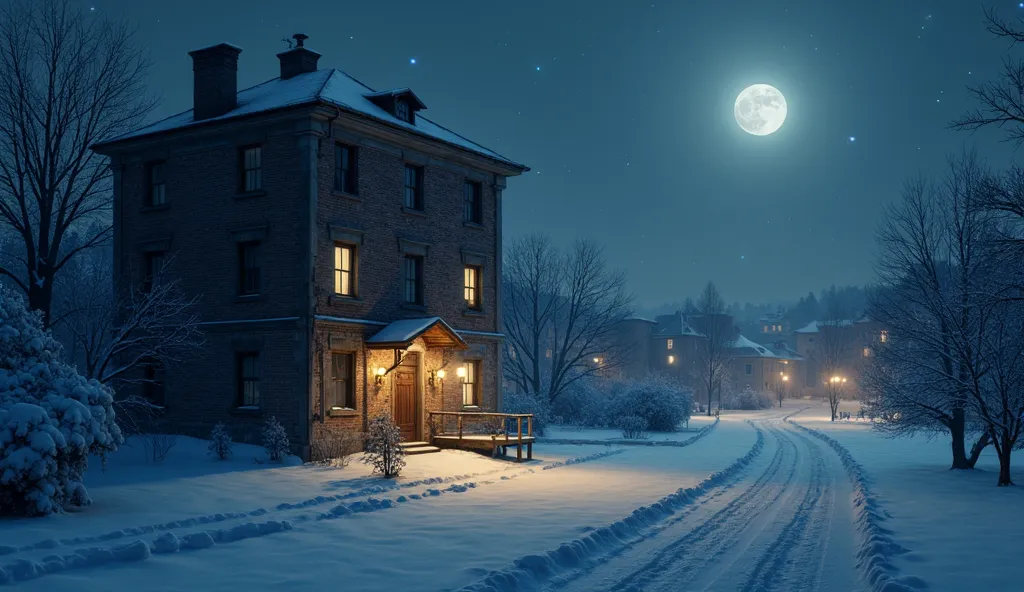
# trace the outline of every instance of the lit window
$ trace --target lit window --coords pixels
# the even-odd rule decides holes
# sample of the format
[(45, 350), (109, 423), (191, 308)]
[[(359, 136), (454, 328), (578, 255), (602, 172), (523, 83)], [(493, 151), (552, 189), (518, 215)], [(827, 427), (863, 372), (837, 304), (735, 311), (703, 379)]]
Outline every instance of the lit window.
[(769, 328), (766, 324), (764, 327), (763, 325), (763, 332), (765, 333), (769, 332)]
[(353, 247), (346, 245), (336, 245), (334, 256), (334, 292), (339, 295), (351, 297), (355, 297), (355, 278), (354, 274), (355, 252)]
[(669, 365), (674, 364), (676, 359), (674, 355), (669, 355), (667, 359)]
[(595, 357), (594, 356), (593, 361), (595, 365), (599, 366), (603, 364), (603, 358), (599, 357)]
[(667, 348), (667, 350), (672, 350), (674, 346), (674, 342), (673, 339), (667, 339), (667, 344), (666, 342)]
[(551, 358), (552, 356), (552, 351), (551, 349), (547, 349), (545, 354), (546, 358)]
[(479, 392), (480, 383), (478, 379), (480, 362), (476, 361), (465, 362), (465, 372), (462, 380), (463, 402), (463, 406), (478, 406), (480, 401)]
[(887, 342), (888, 336), (888, 331), (886, 330), (882, 330), (880, 334), (880, 342), (885, 343)]
[(476, 266), (465, 266), (464, 271), (464, 300), (467, 308), (473, 310), (482, 310), (482, 305), (480, 294), (480, 268)]
[(869, 357), (870, 353), (870, 348), (866, 347), (864, 347), (862, 353), (863, 357)]

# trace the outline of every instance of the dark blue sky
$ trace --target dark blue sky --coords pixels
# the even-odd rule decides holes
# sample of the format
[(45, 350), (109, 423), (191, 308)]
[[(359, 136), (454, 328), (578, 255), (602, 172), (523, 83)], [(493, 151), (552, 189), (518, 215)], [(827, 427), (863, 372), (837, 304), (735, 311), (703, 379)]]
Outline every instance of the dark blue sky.
[[(375, 88), (411, 86), (428, 106), (426, 116), (533, 169), (511, 182), (504, 201), (506, 237), (539, 230), (565, 243), (582, 235), (602, 242), (612, 263), (627, 270), (639, 306), (653, 306), (695, 295), (708, 279), (717, 282), (729, 302), (789, 300), (831, 284), (860, 284), (871, 281), (875, 231), (884, 205), (897, 197), (903, 180), (921, 171), (940, 171), (946, 155), (972, 145), (995, 166), (1003, 167), (1016, 155), (993, 131), (972, 136), (946, 129), (948, 122), (972, 106), (965, 87), (997, 76), (1007, 44), (986, 33), (981, 4), (959, 0), (799, 0), (634, 2), (622, 0), (460, 0), (367, 2), (308, 0), (179, 0), (159, 3), (130, 0), (98, 0), (88, 5), (134, 22), (153, 59), (151, 88), (163, 97), (156, 118), (191, 108), (191, 69), (187, 51), (225, 40), (240, 46), (240, 88), (278, 76), (276, 53), (287, 47), (281, 39), (302, 31), (311, 37), (306, 45), (323, 54), (320, 67), (339, 67)], [(742, 88), (758, 81), (775, 85), (785, 94), (791, 111), (783, 129), (770, 137), (753, 137), (739, 130), (732, 116), (733, 100)], [(1015, 2), (1000, 2), (1003, 14), (1024, 13)]]

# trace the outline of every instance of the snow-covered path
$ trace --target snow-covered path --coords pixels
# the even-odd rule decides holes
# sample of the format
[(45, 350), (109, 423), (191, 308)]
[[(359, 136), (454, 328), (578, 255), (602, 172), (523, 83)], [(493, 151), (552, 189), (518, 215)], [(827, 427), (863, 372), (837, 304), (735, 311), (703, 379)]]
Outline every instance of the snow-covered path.
[(544, 588), (572, 591), (597, 590), (623, 591), (646, 590), (855, 590), (862, 586), (854, 565), (854, 524), (851, 502), (851, 487), (841, 462), (831, 449), (778, 418), (755, 422), (766, 435), (764, 449), (748, 467), (732, 479), (708, 490), (646, 537), (608, 553), (572, 571), (550, 578)]

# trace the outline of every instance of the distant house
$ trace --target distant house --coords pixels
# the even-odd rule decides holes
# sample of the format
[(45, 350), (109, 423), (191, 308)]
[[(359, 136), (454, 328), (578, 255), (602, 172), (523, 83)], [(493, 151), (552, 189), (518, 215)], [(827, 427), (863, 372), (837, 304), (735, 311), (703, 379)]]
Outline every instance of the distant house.
[(426, 439), (430, 411), (499, 408), (500, 352), (501, 202), (507, 178), (521, 174), (526, 168), (423, 117), (424, 103), (408, 87), (377, 92), (337, 69), (318, 70), (319, 54), (304, 46), (305, 36), (297, 35), (297, 47), (279, 54), (280, 77), (237, 91), (238, 48), (224, 43), (191, 52), (194, 74), (194, 108), (92, 147), (110, 158), (114, 174), (114, 257), (119, 291), (161, 280), (165, 263), (173, 259), (172, 273), (187, 294), (200, 295), (200, 313), (207, 343), (201, 354), (180, 368), (160, 369), (159, 403), (172, 430), (205, 436), (216, 422), (224, 421), (237, 439), (254, 440), (264, 419), (272, 415), (282, 422), (298, 452), (308, 457), (312, 442), (337, 430), (365, 430), (369, 418), (384, 411), (392, 413), (407, 440)]
[(878, 343), (884, 343), (888, 338), (888, 333), (881, 324), (865, 316), (854, 320), (849, 319), (814, 321), (792, 332), (796, 338), (796, 352), (805, 359), (805, 393), (809, 396), (826, 396), (825, 383), (831, 376), (826, 376), (825, 366), (832, 364), (836, 375), (846, 379), (845, 388), (851, 395), (858, 392), (861, 366), (870, 357)]

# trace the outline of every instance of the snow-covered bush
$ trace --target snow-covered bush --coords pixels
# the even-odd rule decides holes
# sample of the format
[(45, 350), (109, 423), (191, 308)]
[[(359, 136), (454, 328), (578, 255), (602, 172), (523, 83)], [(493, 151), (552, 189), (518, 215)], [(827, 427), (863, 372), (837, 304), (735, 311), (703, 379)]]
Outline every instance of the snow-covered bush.
[(272, 416), (265, 422), (262, 432), (262, 443), (269, 460), (275, 462), (281, 462), (290, 452), (290, 442), (286, 431), (282, 424), (276, 420), (276, 416)]
[(7, 515), (44, 515), (60, 511), (65, 498), (65, 490), (59, 478), (58, 461), (59, 450), (66, 447), (65, 439), (43, 407), (26, 403), (16, 403), (5, 409), (0, 409), (0, 513)]
[(365, 446), (364, 435), (358, 431), (344, 429), (344, 430), (316, 427), (314, 431), (310, 454), (312, 462), (325, 464), (336, 467), (344, 467), (348, 465), (353, 455), (362, 452)]
[(616, 421), (616, 426), (621, 430), (623, 438), (630, 439), (645, 439), (648, 437), (647, 432), (647, 420), (642, 417), (631, 415), (619, 417)]
[(757, 391), (748, 386), (741, 390), (728, 392), (722, 396), (722, 408), (729, 410), (757, 410), (771, 408), (773, 405), (772, 395)]
[(533, 431), (535, 436), (543, 436), (545, 428), (552, 420), (551, 407), (545, 394), (516, 393), (511, 391), (504, 391), (502, 401), (502, 413), (533, 414)]
[(389, 414), (385, 413), (372, 419), (369, 425), (366, 443), (366, 453), (363, 460), (365, 464), (372, 465), (374, 473), (378, 473), (386, 477), (397, 476), (406, 463), (404, 449), (400, 446), (401, 438), (400, 429)]
[(221, 460), (225, 460), (231, 457), (233, 442), (223, 422), (218, 422), (212, 430), (208, 450), (208, 454), (214, 455)]
[(610, 384), (606, 381), (590, 380), (580, 380), (567, 388), (559, 395), (551, 406), (551, 413), (554, 418), (558, 418), (553, 422), (579, 427), (604, 427), (610, 425), (615, 418), (609, 418)]
[[(87, 505), (90, 501), (82, 481), (91, 454), (104, 459), (124, 441), (116, 422), (111, 389), (94, 380), (87, 379), (78, 374), (75, 368), (63, 362), (61, 346), (43, 326), (39, 314), (28, 311), (19, 295), (0, 286), (0, 410), (6, 411), (6, 422), (24, 422), (30, 413), (19, 405), (25, 404), (42, 409), (49, 421), (38, 420), (33, 414), (33, 433), (50, 430), (41, 426), (49, 425), (57, 430), (61, 438), (49, 437), (54, 443), (53, 457), (55, 465), (45, 462), (36, 465), (38, 470), (54, 471), (32, 474), (36, 483), (56, 478), (57, 488), (45, 487), (50, 502), (35, 501), (33, 507), (17, 507), (1, 504), (0, 512), (32, 515), (61, 511), (64, 504)], [(2, 457), (9, 468), (36, 448), (23, 449), (26, 444), (45, 448), (43, 444), (14, 437), (15, 429), (3, 443)], [(25, 491), (25, 483), (14, 483), (21, 474), (16, 470), (6, 474), (3, 495), (16, 490)], [(11, 414), (15, 407), (22, 409), (14, 418)], [(6, 503), (15, 504), (15, 499), (7, 497)]]
[(692, 406), (692, 394), (681, 386), (662, 377), (650, 377), (641, 381), (627, 383), (613, 396), (610, 409), (613, 417), (637, 416), (647, 420), (647, 429), (654, 431), (671, 432), (676, 430), (680, 424), (689, 419)]

